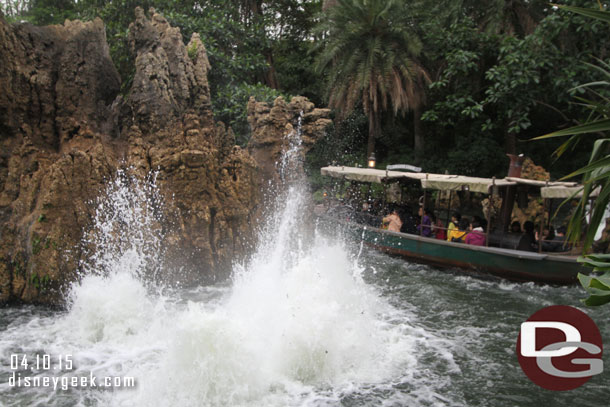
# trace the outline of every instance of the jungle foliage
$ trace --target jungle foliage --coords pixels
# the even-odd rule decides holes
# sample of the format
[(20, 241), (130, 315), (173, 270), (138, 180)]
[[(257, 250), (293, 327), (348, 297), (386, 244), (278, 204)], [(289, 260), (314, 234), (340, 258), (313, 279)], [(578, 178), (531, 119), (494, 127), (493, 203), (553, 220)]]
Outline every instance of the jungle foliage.
[[(590, 112), (582, 124), (558, 131), (542, 136), (536, 139), (545, 139), (570, 136), (566, 141), (555, 150), (554, 156), (561, 157), (583, 141), (583, 137), (595, 139), (588, 163), (564, 178), (571, 178), (577, 176), (582, 176), (583, 188), (581, 197), (569, 224), (568, 237), (575, 242), (584, 235), (584, 250), (592, 247), (597, 228), (592, 226), (584, 230), (582, 220), (590, 213), (590, 225), (599, 225), (603, 220), (607, 208), (610, 203), (610, 139), (606, 136), (610, 129), (610, 65), (598, 58), (594, 64), (589, 63), (585, 64), (597, 71), (598, 80), (581, 84), (574, 89), (586, 90), (586, 96), (578, 96), (577, 101)], [(610, 11), (561, 6), (561, 8), (602, 22), (610, 28)], [(594, 198), (590, 208), (587, 208), (592, 197)]]
[[(92, 19), (99, 16), (105, 23), (111, 55), (122, 78), (122, 92), (128, 92), (135, 68), (127, 39), (136, 6), (156, 8), (188, 38), (197, 31), (205, 44), (212, 68), (209, 79), (215, 116), (232, 127), (240, 144), (246, 144), (249, 137), (245, 106), (250, 95), (269, 102), (278, 96), (305, 95), (318, 105), (329, 105), (337, 110), (334, 123), (327, 131), (327, 137), (311, 150), (306, 160), (314, 190), (328, 182), (319, 177), (319, 167), (331, 164), (364, 165), (370, 152), (375, 151), (380, 168), (389, 163), (418, 163), (425, 171), (484, 176), (504, 176), (507, 168), (506, 153), (524, 153), (558, 177), (565, 176), (585, 183), (584, 195), (570, 224), (570, 234), (574, 240), (585, 234), (585, 250), (593, 244), (594, 227), (581, 231), (589, 197), (596, 189), (600, 195), (592, 206), (591, 225), (599, 224), (610, 199), (610, 119), (610, 22), (607, 2), (596, 0), (559, 0), (555, 6), (544, 0), (441, 0), (434, 2), (419, 0), (184, 0), (1, 0), (1, 11), (10, 22), (29, 22), (40, 25), (61, 23), (66, 19)], [(588, 293), (587, 305), (610, 303), (610, 264), (608, 255), (596, 254), (578, 259), (603, 276), (579, 276)], [(554, 137), (571, 136), (559, 149)]]
[[(484, 176), (505, 176), (507, 165), (506, 152), (524, 153), (559, 178), (586, 164), (598, 136), (583, 138), (558, 159), (550, 154), (557, 146), (553, 139), (525, 142), (535, 137), (579, 124), (591, 112), (579, 98), (592, 99), (595, 90), (578, 85), (600, 81), (599, 67), (610, 62), (610, 28), (603, 22), (551, 6), (546, 0), (515, 0), (508, 2), (493, 0), (386, 1), (378, 0), (189, 0), (183, 1), (137, 0), (3, 0), (3, 12), (10, 21), (29, 21), (35, 24), (62, 23), (65, 18), (91, 19), (99, 16), (104, 20), (113, 59), (123, 80), (123, 92), (129, 91), (134, 66), (127, 42), (129, 24), (134, 18), (134, 7), (154, 8), (182, 31), (186, 42), (194, 31), (199, 33), (206, 47), (212, 67), (209, 78), (215, 117), (232, 126), (241, 145), (247, 143), (249, 132), (244, 107), (249, 95), (270, 101), (279, 95), (305, 95), (318, 105), (328, 105), (331, 95), (341, 95), (341, 89), (365, 89), (361, 82), (376, 76), (377, 91), (391, 96), (375, 117), (375, 152), (379, 163), (418, 163), (427, 171), (448, 172)], [(317, 166), (335, 161), (348, 165), (365, 165), (369, 120), (365, 97), (350, 99), (349, 110), (338, 109), (334, 126), (329, 130), (325, 144), (331, 148), (315, 148), (307, 160)], [(420, 92), (396, 92), (383, 70), (394, 74), (394, 83), (409, 84), (409, 65), (423, 68), (429, 81)], [(342, 21), (363, 40), (349, 43), (354, 52), (333, 53), (331, 46), (350, 37), (332, 25)], [(355, 65), (355, 76), (341, 76), (341, 69), (367, 44), (373, 44), (370, 60)], [(379, 13), (349, 23), (340, 17), (381, 4)], [(563, 5), (595, 9), (608, 6), (595, 0), (560, 0)], [(420, 113), (408, 107), (414, 94), (421, 102)], [(402, 75), (383, 61), (398, 60)], [(408, 33), (403, 42), (383, 33)], [(341, 107), (341, 96), (333, 106)]]
[(312, 58), (308, 53), (311, 46), (313, 28), (321, 8), (321, 0), (308, 1), (290, 0), (273, 1), (251, 0), (232, 1), (208, 0), (163, 1), (157, 0), (4, 0), (0, 5), (7, 19), (12, 22), (30, 22), (37, 25), (62, 24), (65, 19), (76, 19), (89, 20), (99, 17), (104, 21), (112, 58), (121, 77), (123, 94), (129, 91), (134, 73), (134, 60), (129, 50), (128, 35), (129, 24), (135, 20), (135, 9), (138, 5), (147, 11), (151, 7), (165, 16), (172, 25), (180, 28), (186, 43), (193, 32), (198, 32), (205, 45), (212, 68), (209, 79), (215, 116), (232, 127), (239, 143), (247, 143), (249, 132), (246, 116), (246, 104), (250, 95), (255, 96), (258, 100), (273, 101), (277, 96), (304, 95), (321, 105), (322, 83), (314, 72)]

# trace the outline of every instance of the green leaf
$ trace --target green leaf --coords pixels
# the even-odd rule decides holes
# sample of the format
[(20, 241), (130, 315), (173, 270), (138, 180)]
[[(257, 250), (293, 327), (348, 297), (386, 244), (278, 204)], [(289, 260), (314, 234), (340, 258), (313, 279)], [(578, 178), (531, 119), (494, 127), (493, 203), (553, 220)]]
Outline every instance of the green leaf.
[(593, 9), (569, 6), (554, 4), (556, 6), (562, 9), (593, 18), (610, 23), (610, 12), (601, 10), (597, 10)]
[(607, 279), (603, 280), (602, 278), (598, 277), (594, 277), (590, 280), (588, 290), (595, 289), (607, 291), (609, 291), (610, 289), (610, 281)]
[(559, 146), (553, 153), (553, 155), (556, 159), (561, 157), (566, 151), (574, 149), (574, 147), (578, 144), (580, 137), (578, 136), (573, 136)]
[(607, 288), (591, 287), (587, 289), (587, 292), (591, 295), (601, 297), (606, 296), (610, 296), (610, 289)]
[[(610, 267), (610, 253), (606, 254), (599, 253), (595, 253), (593, 254), (587, 255), (587, 258), (590, 258), (597, 261), (607, 261)], [(582, 256), (578, 258), (585, 258)]]
[(578, 170), (573, 172), (562, 178), (563, 179), (568, 179), (581, 174), (588, 173), (597, 169), (603, 168), (607, 168), (610, 164), (610, 156), (607, 156), (583, 167)]
[(602, 275), (598, 276), (592, 276), (579, 273), (578, 276), (579, 281), (583, 287), (588, 290), (592, 288), (604, 290), (610, 290), (610, 273), (607, 272)]
[(586, 274), (578, 273), (577, 277), (582, 287), (586, 289), (586, 288), (590, 287), (590, 283), (593, 277)]
[(606, 304), (610, 302), (610, 296), (598, 296), (592, 295), (587, 298), (582, 300), (581, 300), (585, 305), (590, 306), (600, 306)]
[(610, 271), (610, 263), (601, 261), (597, 261), (587, 258), (585, 258), (582, 262), (579, 257), (578, 261), (582, 263), (583, 265), (596, 268), (598, 272), (599, 271)]
[(560, 137), (579, 134), (591, 133), (595, 133), (610, 130), (610, 119), (603, 119), (588, 123), (587, 123), (551, 133), (541, 136), (537, 137), (531, 140), (538, 140), (556, 137)]
[[(607, 272), (600, 276), (590, 276), (579, 273), (578, 278), (581, 284), (587, 291), (591, 295), (587, 298), (581, 301), (588, 306), (598, 306), (610, 302), (610, 272)], [(577, 261), (581, 262), (587, 258), (580, 257)]]

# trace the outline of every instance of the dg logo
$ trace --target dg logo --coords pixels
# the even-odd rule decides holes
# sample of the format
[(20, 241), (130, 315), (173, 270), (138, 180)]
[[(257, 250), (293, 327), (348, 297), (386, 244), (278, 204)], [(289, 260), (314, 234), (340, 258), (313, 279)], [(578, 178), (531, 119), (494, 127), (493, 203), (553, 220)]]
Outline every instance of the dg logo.
[(569, 306), (551, 306), (542, 309), (533, 314), (526, 322), (522, 323), (517, 343), (517, 355), (521, 367), (530, 380), (542, 387), (549, 390), (570, 390), (581, 386), (593, 376), (603, 372), (602, 352), (603, 348), (601, 334), (593, 320), (580, 310)]

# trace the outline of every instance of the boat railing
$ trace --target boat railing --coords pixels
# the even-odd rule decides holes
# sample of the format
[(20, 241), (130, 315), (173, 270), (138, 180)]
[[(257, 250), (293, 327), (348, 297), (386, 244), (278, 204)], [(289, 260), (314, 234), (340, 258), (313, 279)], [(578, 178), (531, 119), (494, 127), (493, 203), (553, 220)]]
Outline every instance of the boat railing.
[[(383, 215), (375, 215), (369, 212), (356, 210), (355, 207), (347, 205), (338, 205), (329, 209), (326, 214), (334, 217), (383, 230), (382, 223)], [(501, 233), (496, 230), (492, 230), (491, 233), (486, 231), (477, 231), (486, 237), (486, 247), (496, 247), (516, 250), (523, 235), (522, 233)], [(543, 245), (536, 250), (540, 253), (544, 253), (562, 256), (573, 256), (577, 249), (571, 245), (563, 246), (565, 242), (558, 240), (542, 240), (541, 245)], [(436, 230), (442, 230), (447, 233), (450, 229), (448, 227), (432, 224), (428, 226), (431, 230), (431, 236), (423, 236), (422, 233), (414, 230), (417, 225), (412, 225), (410, 232), (398, 232), (406, 234), (418, 236), (429, 239), (441, 240), (436, 238)], [(461, 231), (465, 233), (464, 238), (473, 231)], [(540, 241), (535, 242), (540, 244)], [(417, 219), (417, 217), (412, 218)]]
[[(482, 232), (476, 232), (487, 237), (489, 236), (488, 247), (496, 247), (516, 250), (523, 233), (501, 233), (493, 231), (491, 233), (486, 231)], [(379, 215), (375, 215), (365, 212), (355, 211), (344, 207), (335, 214), (340, 212), (345, 215), (345, 220), (349, 220), (354, 222), (383, 230), (382, 223), (383, 216)], [(565, 242), (558, 240), (542, 240), (543, 247), (541, 253), (550, 253), (554, 255), (572, 255), (572, 248), (570, 247), (565, 250), (545, 250), (545, 243), (552, 245), (563, 244)], [(432, 232), (433, 236), (423, 236), (419, 233), (412, 233), (398, 232), (404, 234), (418, 236), (430, 239), (439, 240), (434, 235), (436, 230), (443, 230), (447, 232), (451, 229), (444, 226), (437, 226), (433, 224), (429, 226)], [(465, 233), (464, 237), (473, 232), (471, 231), (461, 231)]]
[[(492, 246), (498, 245), (496, 247), (516, 249), (524, 233), (498, 233), (483, 231), (484, 232), (478, 231), (478, 233), (487, 237), (490, 236), (489, 245)], [(541, 252), (545, 253), (564, 254), (571, 254), (572, 250), (572, 246), (563, 240), (555, 239), (544, 239), (536, 241), (537, 245), (543, 244)], [(435, 230), (440, 230), (449, 231), (449, 227), (430, 225), (433, 234)], [(464, 237), (473, 232), (468, 230), (466, 231), (460, 231), (465, 233)], [(555, 250), (560, 247), (565, 247), (565, 250)], [(492, 239), (496, 237), (501, 235), (502, 239)], [(547, 244), (547, 248), (552, 250), (545, 250), (545, 244)], [(507, 242), (511, 242), (508, 245)]]

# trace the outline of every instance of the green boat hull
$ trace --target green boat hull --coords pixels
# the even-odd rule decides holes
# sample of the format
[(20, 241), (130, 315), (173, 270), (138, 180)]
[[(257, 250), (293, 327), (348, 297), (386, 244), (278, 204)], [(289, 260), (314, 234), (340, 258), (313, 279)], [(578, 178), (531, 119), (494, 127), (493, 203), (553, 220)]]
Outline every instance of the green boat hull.
[(514, 281), (530, 281), (557, 284), (576, 284), (578, 272), (587, 274), (590, 270), (578, 263), (575, 256), (554, 255), (490, 247), (483, 247), (450, 242), (408, 234), (392, 232), (374, 227), (348, 222), (341, 222), (347, 227), (352, 237), (370, 246), (384, 252), (405, 257), (418, 262), (444, 267), (450, 267), (491, 274)]

